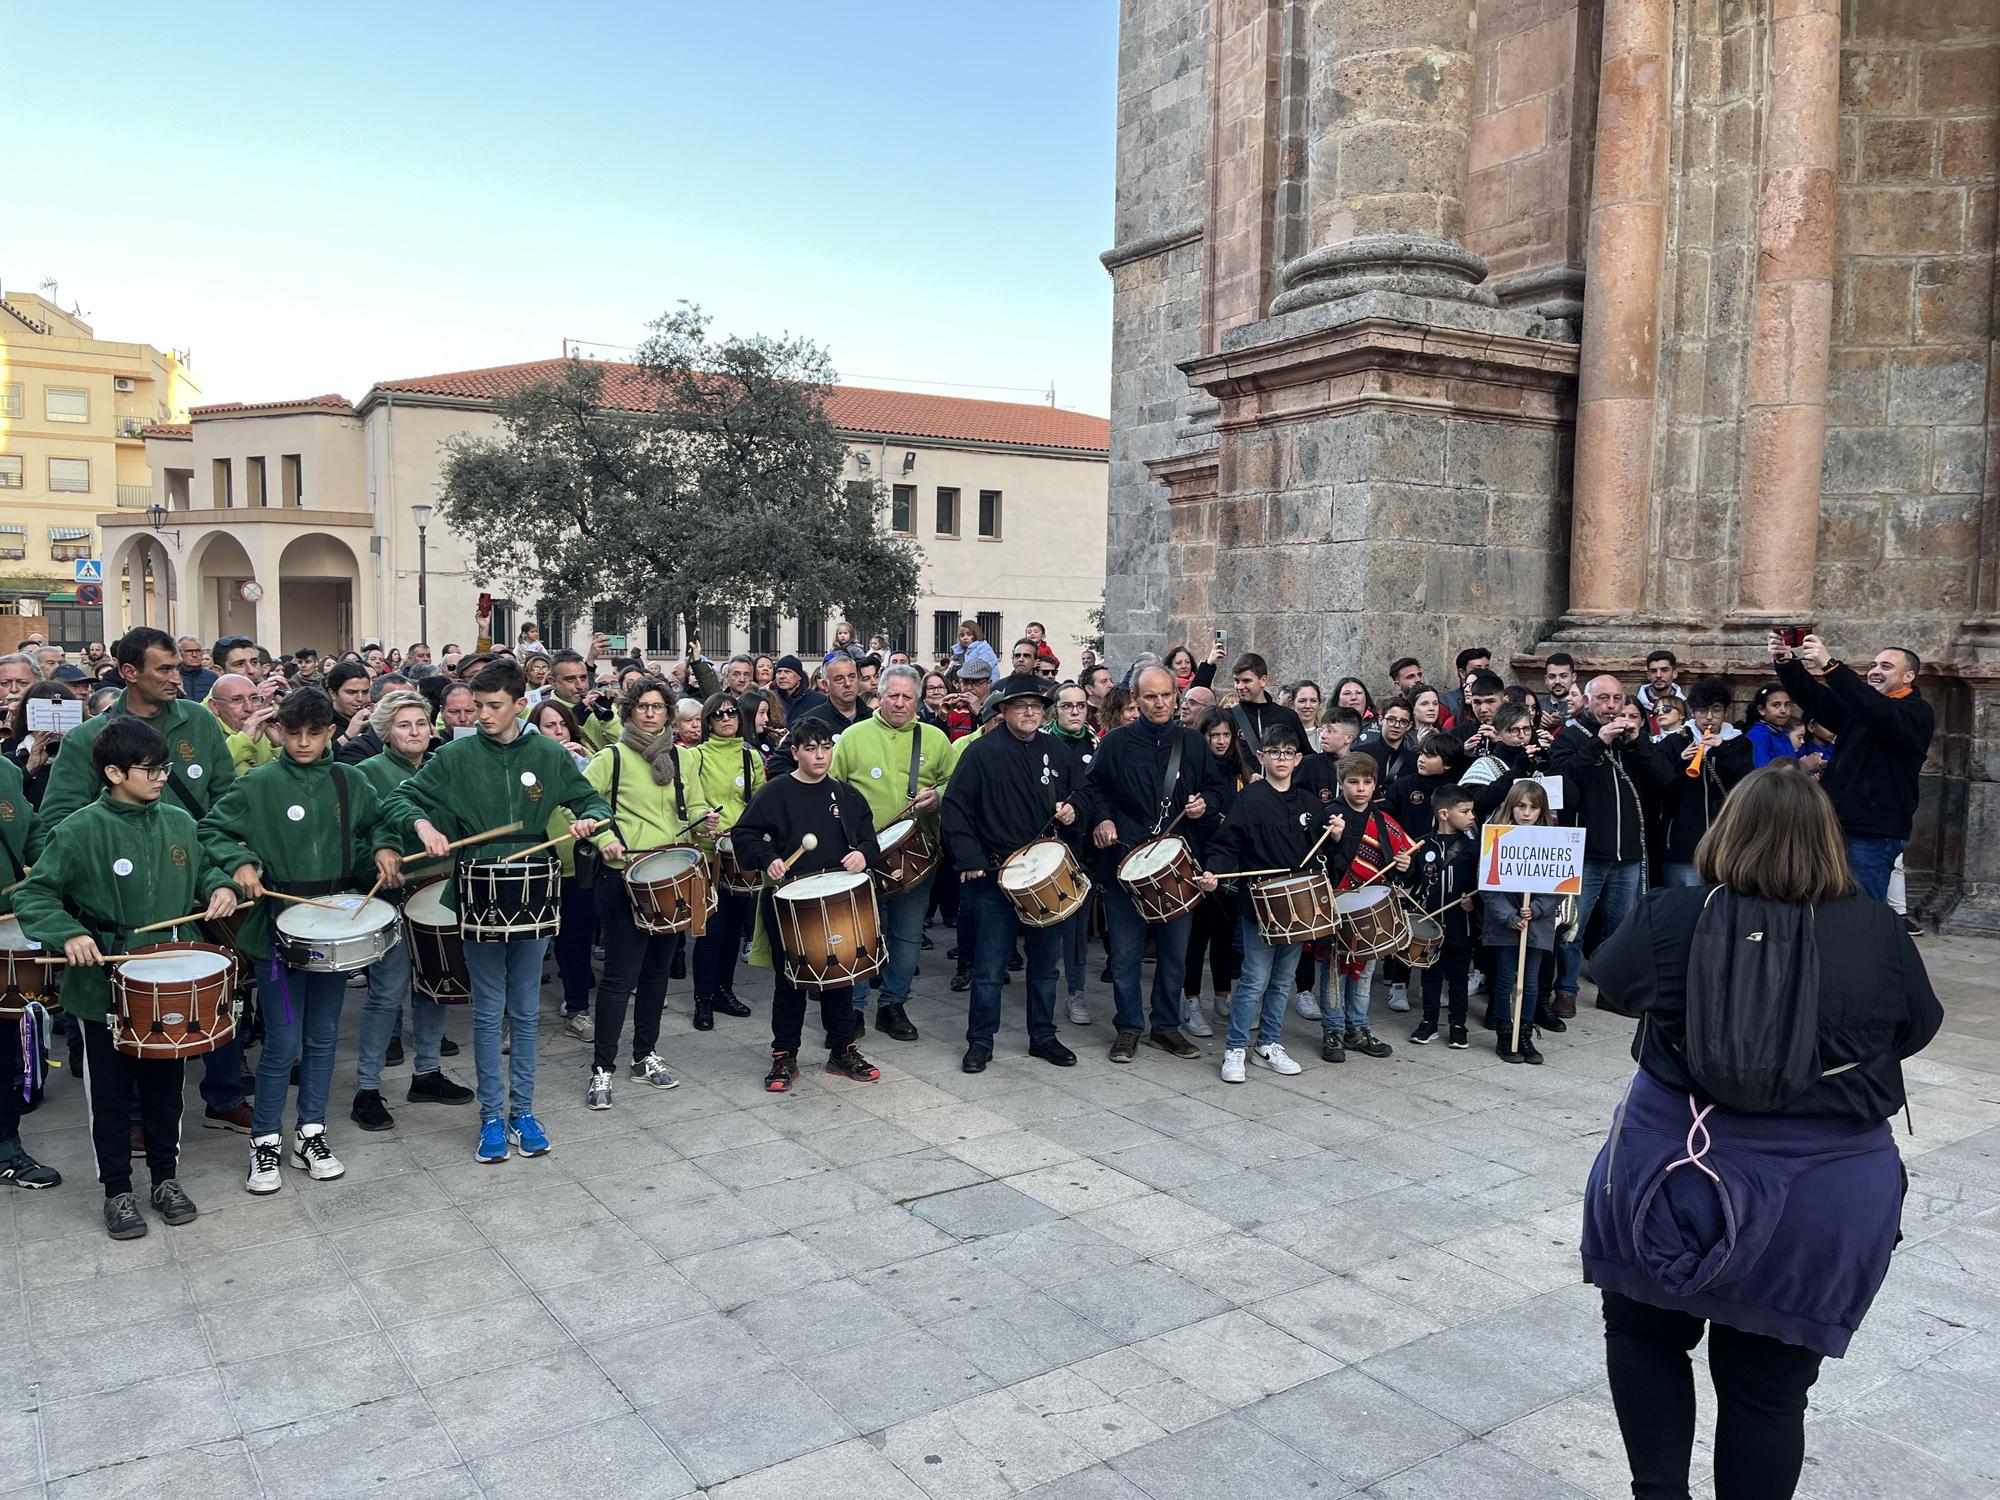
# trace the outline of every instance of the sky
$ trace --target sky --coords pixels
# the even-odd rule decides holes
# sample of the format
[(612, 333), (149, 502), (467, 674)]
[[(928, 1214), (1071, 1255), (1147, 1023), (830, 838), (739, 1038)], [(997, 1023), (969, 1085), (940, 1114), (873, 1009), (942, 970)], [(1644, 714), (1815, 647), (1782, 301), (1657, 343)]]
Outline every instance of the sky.
[(362, 0), (333, 7), (208, 3), (138, 7), (73, 0), (0, 12), (13, 191), (0, 209), (0, 286), (29, 293), (51, 276), (102, 337), (191, 350), (204, 401), (286, 399), (334, 391), (356, 399), (375, 381), (556, 356), (574, 338), (613, 358), (679, 301), (699, 303), (722, 333), (804, 334), (827, 350), (844, 381), (1034, 402), (1108, 412), (1111, 287), (1097, 255), (1111, 244), (1116, 44), (1115, 0), (896, 0), (519, 4)]

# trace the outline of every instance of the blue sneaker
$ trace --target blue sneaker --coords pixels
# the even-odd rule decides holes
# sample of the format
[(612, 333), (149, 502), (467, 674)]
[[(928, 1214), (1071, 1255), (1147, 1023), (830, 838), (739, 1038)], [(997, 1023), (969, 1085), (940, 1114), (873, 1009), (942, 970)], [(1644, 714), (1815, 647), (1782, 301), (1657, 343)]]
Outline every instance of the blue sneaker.
[(480, 1163), (492, 1164), (506, 1161), (510, 1155), (507, 1131), (500, 1117), (491, 1117), (482, 1121), (476, 1158)]
[(507, 1139), (518, 1148), (524, 1157), (533, 1157), (548, 1153), (551, 1148), (551, 1143), (545, 1131), (532, 1114), (522, 1114), (510, 1118), (507, 1129)]

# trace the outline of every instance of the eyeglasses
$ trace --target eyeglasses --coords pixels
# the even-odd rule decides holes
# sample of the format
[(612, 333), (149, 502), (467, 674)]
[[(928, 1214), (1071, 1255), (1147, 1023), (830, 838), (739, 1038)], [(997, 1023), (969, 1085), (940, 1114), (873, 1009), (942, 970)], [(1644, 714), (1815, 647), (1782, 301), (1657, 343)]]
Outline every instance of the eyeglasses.
[(727, 718), (732, 719), (740, 717), (738, 710), (732, 707), (725, 707), (715, 710), (711, 715), (711, 719), (722, 719)]
[(128, 774), (139, 774), (157, 782), (163, 782), (170, 778), (172, 769), (170, 765), (139, 765), (128, 768)]
[(1264, 760), (1279, 759), (1295, 759), (1301, 757), (1302, 752), (1295, 748), (1266, 748), (1262, 753)]

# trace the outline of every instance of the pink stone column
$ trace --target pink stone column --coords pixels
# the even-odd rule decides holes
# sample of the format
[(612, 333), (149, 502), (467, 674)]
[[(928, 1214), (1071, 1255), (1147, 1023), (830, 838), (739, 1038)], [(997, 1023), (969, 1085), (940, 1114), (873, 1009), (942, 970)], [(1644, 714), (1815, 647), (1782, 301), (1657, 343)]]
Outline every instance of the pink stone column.
[(1658, 387), (1659, 313), (1665, 239), (1671, 63), (1670, 0), (1605, 0), (1597, 124), (1585, 262), (1584, 314), (1580, 356), (1571, 545), (1570, 618), (1593, 619), (1629, 613), (1643, 605), (1650, 545), (1654, 426)]
[(1812, 614), (1832, 322), (1840, 46), (1840, 0), (1773, 0), (1770, 39), (1746, 419), (1747, 452), (1741, 516), (1736, 618), (1749, 622), (1805, 622)]

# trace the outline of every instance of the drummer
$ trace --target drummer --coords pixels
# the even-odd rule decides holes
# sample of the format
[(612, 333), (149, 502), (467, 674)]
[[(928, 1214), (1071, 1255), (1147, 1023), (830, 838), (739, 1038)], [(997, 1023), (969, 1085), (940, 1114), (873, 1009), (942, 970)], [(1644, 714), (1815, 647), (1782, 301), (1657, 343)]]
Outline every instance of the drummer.
[[(46, 841), (46, 830), (26, 795), (22, 775), (11, 757), (0, 756), (0, 884), (10, 889), (0, 891), (0, 914), (12, 911), (12, 891), (34, 863)], [(0, 1183), (31, 1189), (59, 1186), (62, 1177), (55, 1169), (39, 1163), (25, 1149), (19, 1140), (20, 1093), (6, 1082), (20, 1076), (24, 1063), (20, 1050), (22, 1027), (12, 1021), (0, 1021)]]
[[(932, 832), (946, 777), (950, 741), (944, 731), (917, 718), (923, 690), (923, 675), (909, 665), (893, 665), (882, 671), (874, 713), (840, 735), (829, 774), (860, 792), (868, 802), (878, 836), (893, 823), (915, 816), (923, 828)], [(888, 958), (877, 978), (877, 1031), (899, 1041), (916, 1042), (919, 1034), (905, 1011), (920, 955), (924, 916), (929, 900), (932, 876), (928, 875), (885, 902), (880, 917)], [(855, 1036), (865, 1031), (863, 1006), (869, 981), (856, 988)]]
[[(397, 834), (382, 819), (374, 783), (329, 756), (337, 722), (333, 701), (317, 688), (290, 693), (276, 711), (282, 756), (232, 781), (200, 824), (205, 854), (226, 871), (247, 898), (257, 899), (268, 887), (294, 897), (319, 898), (351, 889), (354, 871), (366, 864), (372, 849), (374, 871), (386, 887), (402, 884)], [(287, 908), (268, 897), (258, 902), (234, 936), (238, 949), (255, 962), (264, 1038), (257, 1069), (246, 1192), (262, 1196), (282, 1188), (283, 1116), (294, 1058), (299, 1063), (296, 1125), (289, 1160), (316, 1181), (337, 1180), (345, 1170), (326, 1141), (326, 1113), (347, 974), (297, 969), (277, 955), (272, 929)]]
[[(862, 873), (879, 857), (869, 805), (858, 791), (828, 778), (835, 730), (826, 721), (807, 715), (791, 732), (788, 743), (795, 769), (772, 780), (753, 799), (731, 833), (736, 856), (745, 868), (762, 869), (773, 883), (833, 870)], [(772, 1011), (772, 1065), (763, 1083), (768, 1092), (790, 1092), (797, 1079), (806, 997), (788, 976), (781, 934), (775, 919), (773, 886), (762, 892), (759, 924), (768, 941), (774, 973)], [(864, 1059), (853, 1042), (853, 991), (849, 986), (818, 991), (829, 1052), (825, 1071), (854, 1081), (873, 1082), (880, 1071)], [(803, 848), (808, 834), (815, 847)]]
[(1040, 733), (1051, 702), (1048, 682), (1032, 672), (1012, 674), (998, 683), (988, 701), (997, 704), (1003, 727), (974, 739), (959, 758), (944, 800), (942, 823), (962, 888), (961, 901), (974, 904), (972, 986), (962, 1072), (982, 1073), (990, 1061), (1001, 1012), (1001, 990), (1017, 937), (1025, 936), (1029, 1054), (1062, 1068), (1075, 1065), (1076, 1055), (1058, 1039), (1055, 1023), (1056, 987), (1065, 925), (1034, 927), (1024, 924), (996, 878), (1009, 855), (1057, 830), (1087, 825), (1090, 804), (1082, 761), (1059, 742)]
[[(412, 830), (427, 854), (442, 858), (453, 840), (472, 837), (494, 827), (518, 822), (520, 830), (457, 850), (463, 863), (496, 858), (543, 842), (550, 808), (562, 803), (578, 814), (570, 830), (579, 839), (593, 835), (610, 816), (607, 803), (582, 775), (565, 746), (547, 736), (521, 732), (526, 682), (520, 665), (504, 657), (485, 662), (470, 679), (479, 732), (444, 745), (418, 773), (386, 796), (386, 821), (399, 830)], [(507, 1161), (514, 1145), (530, 1156), (547, 1153), (553, 1144), (532, 1112), (538, 1043), (541, 972), (549, 939), (523, 936), (496, 941), (466, 941), (464, 948), (472, 995), (475, 1064), (481, 1124), (475, 1159), (487, 1165)], [(501, 1028), (503, 1017), (510, 1030), (509, 1066), (503, 1071)], [(614, 860), (624, 855), (616, 836), (599, 846)], [(447, 910), (457, 911), (456, 879), (444, 894)]]
[[(1336, 762), (1338, 797), (1334, 804), (1345, 820), (1342, 833), (1329, 842), (1325, 863), (1338, 892), (1356, 890), (1410, 869), (1413, 842), (1397, 821), (1376, 802), (1380, 763), (1367, 753), (1351, 752)], [(1390, 1056), (1392, 1045), (1374, 1036), (1368, 1025), (1371, 986), (1376, 965), (1376, 958), (1340, 953), (1331, 960), (1337, 989), (1321, 1002), (1322, 1057), (1329, 1062), (1342, 1062), (1349, 1051), (1374, 1059)]]
[[(716, 839), (730, 831), (767, 778), (762, 756), (751, 744), (758, 699), (752, 692), (735, 697), (714, 694), (703, 703), (701, 740), (693, 747), (694, 777), (702, 801), (717, 814), (711, 824), (695, 828), (696, 841), (713, 855)], [(694, 939), (691, 972), (694, 994), (694, 1027), (711, 1031), (715, 1012), (741, 1019), (752, 1012), (733, 992), (734, 977), (756, 898), (715, 884), (717, 912), (704, 933)]]
[[(1302, 870), (1322, 835), (1338, 840), (1347, 825), (1340, 811), (1323, 806), (1315, 790), (1296, 786), (1293, 776), (1303, 756), (1302, 732), (1281, 721), (1266, 729), (1262, 739), (1261, 776), (1240, 790), (1221, 829), (1210, 837), (1205, 856), (1206, 871), (1195, 880), (1209, 894), (1234, 870)], [(1221, 1078), (1228, 1083), (1246, 1082), (1246, 1057), (1282, 1076), (1302, 1071), (1279, 1042), (1302, 942), (1273, 942), (1264, 936), (1251, 900), (1238, 903), (1243, 958), (1231, 999)], [(1257, 1030), (1254, 1051), (1249, 1051), (1252, 1022)]]
[(103, 1222), (112, 1239), (134, 1239), (148, 1232), (131, 1185), (130, 1106), (137, 1089), (153, 1209), (171, 1226), (190, 1222), (198, 1210), (176, 1180), (185, 1067), (179, 1058), (140, 1059), (115, 1050), (107, 1020), (109, 984), (102, 956), (201, 935), (192, 923), (138, 936), (135, 929), (200, 911), (211, 921), (234, 913), (238, 892), (225, 873), (206, 857), (193, 819), (181, 806), (161, 803), (171, 759), (167, 741), (142, 718), (128, 716), (103, 726), (90, 747), (102, 792), (65, 819), (62, 836), (40, 851), (32, 872), (15, 896), (15, 910), (28, 937), (66, 956), (62, 1004), (83, 1026), (85, 1083), (94, 1152), (105, 1195)]

